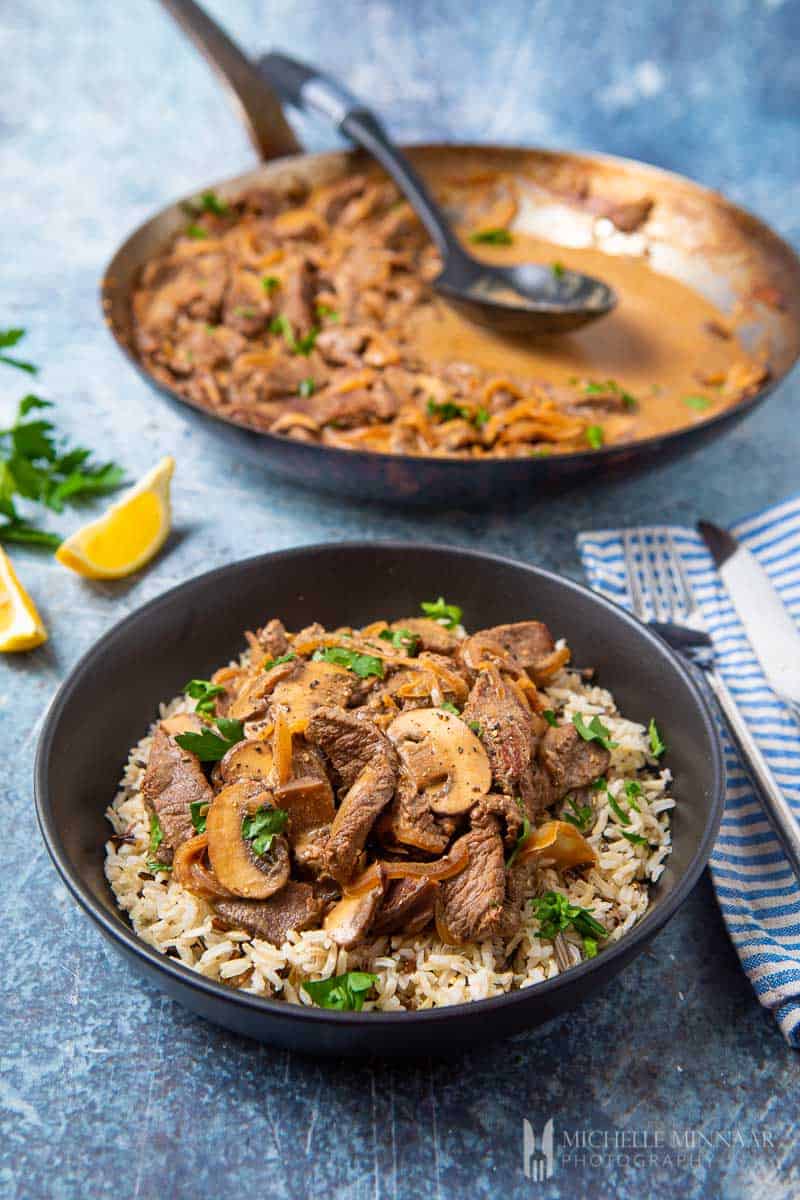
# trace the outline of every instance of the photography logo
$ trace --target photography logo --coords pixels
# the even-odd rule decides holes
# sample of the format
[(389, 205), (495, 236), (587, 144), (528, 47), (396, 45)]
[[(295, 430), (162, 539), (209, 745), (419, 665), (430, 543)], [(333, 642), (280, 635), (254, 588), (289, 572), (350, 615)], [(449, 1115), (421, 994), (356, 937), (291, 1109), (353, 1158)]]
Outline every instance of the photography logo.
[(544, 1126), (538, 1148), (536, 1135), (529, 1121), (524, 1118), (523, 1125), (523, 1168), (525, 1177), (536, 1182), (543, 1182), (553, 1176), (554, 1168), (554, 1122), (551, 1117)]

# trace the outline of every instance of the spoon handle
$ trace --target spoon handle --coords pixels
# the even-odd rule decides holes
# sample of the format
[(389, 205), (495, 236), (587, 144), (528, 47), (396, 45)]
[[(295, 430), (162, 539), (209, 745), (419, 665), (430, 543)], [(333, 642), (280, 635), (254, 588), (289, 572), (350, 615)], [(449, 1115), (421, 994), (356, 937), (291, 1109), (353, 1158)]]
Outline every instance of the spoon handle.
[(341, 133), (361, 146), (384, 167), (401, 189), (421, 220), (443, 257), (463, 256), (463, 250), (445, 216), (414, 167), (390, 139), (378, 117), (362, 101), (333, 79), (301, 62), (274, 51), (260, 58), (258, 65), (282, 99), (298, 108), (316, 113), (332, 121)]

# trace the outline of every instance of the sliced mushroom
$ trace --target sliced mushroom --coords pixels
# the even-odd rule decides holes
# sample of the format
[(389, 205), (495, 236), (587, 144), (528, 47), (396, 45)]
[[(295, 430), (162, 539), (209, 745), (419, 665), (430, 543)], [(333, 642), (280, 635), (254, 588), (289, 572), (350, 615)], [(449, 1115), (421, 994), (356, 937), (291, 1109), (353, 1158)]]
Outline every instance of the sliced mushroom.
[(232, 747), (225, 755), (219, 765), (219, 777), (225, 785), (244, 779), (267, 781), (272, 768), (273, 758), (270, 742), (258, 740), (243, 740)]
[(244, 836), (242, 828), (243, 819), (264, 805), (271, 805), (271, 796), (248, 781), (240, 780), (231, 784), (216, 796), (207, 814), (208, 855), (215, 874), (222, 885), (235, 895), (250, 899), (266, 899), (285, 885), (290, 875), (290, 861), (286, 839), (280, 835), (274, 838), (268, 854), (261, 856), (254, 853)]
[(454, 815), (465, 812), (490, 790), (492, 782), (491, 768), (485, 750), (472, 730), (457, 716), (441, 709), (421, 709), (404, 712), (394, 720), (387, 730), (387, 735), (396, 747), (404, 767), (426, 798), (432, 812)]
[(284, 709), (293, 727), (309, 720), (314, 711), (322, 707), (346, 705), (353, 688), (354, 676), (345, 668), (324, 662), (303, 661), (291, 677), (278, 683), (272, 694), (272, 703)]
[[(385, 880), (379, 870), (372, 886), (368, 890), (347, 894), (333, 907), (324, 920), (323, 928), (337, 945), (347, 949), (353, 946), (367, 933), (383, 897), (385, 885)], [(358, 887), (357, 879), (354, 883), (354, 890)], [(374, 868), (369, 869), (374, 872)]]
[(275, 789), (275, 797), (280, 807), (289, 812), (289, 823), (292, 840), (311, 830), (316, 829), (333, 821), (335, 813), (333, 790), (327, 777), (314, 775), (305, 775), (291, 780)]
[(228, 717), (246, 721), (265, 714), (270, 697), (281, 682), (287, 680), (301, 669), (297, 659), (275, 665), (267, 671), (259, 669), (245, 677), (243, 684), (228, 709)]

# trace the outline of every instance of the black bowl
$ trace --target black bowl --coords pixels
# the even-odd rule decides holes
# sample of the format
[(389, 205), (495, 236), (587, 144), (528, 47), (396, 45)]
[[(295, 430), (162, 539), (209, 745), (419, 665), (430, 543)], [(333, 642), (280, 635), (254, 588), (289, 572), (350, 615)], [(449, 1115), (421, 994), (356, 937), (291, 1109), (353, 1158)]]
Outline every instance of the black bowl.
[[(252, 558), (198, 577), (158, 597), (115, 627), (83, 658), (60, 689), (45, 720), (36, 758), (35, 787), (39, 824), (54, 863), (75, 899), (139, 972), (197, 1013), (233, 1030), (278, 1045), (324, 1054), (440, 1053), (540, 1024), (588, 997), (642, 950), (691, 892), (709, 856), (720, 824), (725, 774), (716, 729), (707, 705), (684, 666), (655, 634), (624, 611), (571, 581), (511, 560), (440, 546), (382, 543), (347, 543), (307, 547)], [(595, 667), (627, 716), (645, 723), (655, 713), (665, 736), (678, 804), (672, 824), (674, 846), (645, 918), (617, 943), (559, 977), (501, 997), (421, 1013), (337, 1013), (260, 999), (208, 980), (139, 941), (115, 904), (103, 873), (104, 845), (110, 831), (102, 813), (114, 794), (129, 751), (153, 720), (159, 701), (178, 693), (188, 677), (204, 677), (240, 650), (244, 631), (278, 614), (294, 629), (318, 619), (326, 625), (359, 624), (383, 616), (396, 618), (418, 610), (419, 601), (443, 594), (463, 606), (465, 625), (474, 628), (531, 617), (540, 618), (569, 640), (576, 664)]]

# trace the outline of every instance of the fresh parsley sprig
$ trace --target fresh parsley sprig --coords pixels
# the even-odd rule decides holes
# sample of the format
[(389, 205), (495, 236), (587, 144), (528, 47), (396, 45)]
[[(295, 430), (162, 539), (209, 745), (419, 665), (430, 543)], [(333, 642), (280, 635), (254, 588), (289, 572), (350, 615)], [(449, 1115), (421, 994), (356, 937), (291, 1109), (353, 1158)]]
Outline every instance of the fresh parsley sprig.
[(576, 713), (572, 718), (573, 724), (580, 735), (585, 741), (596, 741), (608, 750), (616, 748), (619, 744), (612, 741), (609, 729), (603, 725), (598, 715), (593, 716), (588, 723), (582, 714)]
[[(608, 937), (608, 932), (603, 925), (592, 916), (592, 910), (570, 904), (567, 897), (562, 893), (551, 891), (532, 901), (532, 912), (540, 924), (539, 935), (543, 939), (552, 940), (560, 933), (571, 927), (584, 938), (584, 950), (587, 957), (593, 957), (597, 950), (597, 941)], [(594, 945), (587, 948), (585, 944), (586, 938)]]
[(339, 1011), (361, 1011), (367, 994), (377, 984), (377, 975), (367, 972), (353, 971), (324, 980), (303, 982), (302, 987), (314, 1003), (322, 1008)]
[(383, 679), (384, 673), (384, 665), (382, 660), (376, 656), (365, 654), (339, 646), (333, 646), (316, 650), (312, 656), (312, 661), (321, 661), (345, 667), (361, 678), (366, 678), (373, 675)]
[(394, 648), (406, 651), (409, 657), (414, 657), (417, 653), (420, 637), (407, 629), (403, 628), (393, 630), (388, 628), (381, 631), (379, 635), (381, 639), (391, 643)]
[[(19, 328), (0, 329), (0, 349), (13, 348), (26, 336), (26, 330)], [(7, 354), (1, 353), (0, 358), (1, 362), (32, 375), (38, 374), (38, 367), (34, 364)]]
[(216, 730), (208, 726), (200, 732), (191, 731), (176, 735), (175, 740), (180, 747), (195, 754), (201, 762), (219, 762), (231, 747), (244, 738), (243, 723), (238, 720), (220, 717), (215, 720)]
[(219, 685), (215, 685), (211, 681), (202, 679), (192, 679), (184, 687), (184, 693), (189, 697), (196, 700), (195, 711), (200, 714), (213, 716), (216, 708), (216, 697), (225, 692), (225, 688)]
[(441, 595), (435, 602), (422, 601), (420, 606), (423, 613), (428, 617), (438, 622), (448, 629), (453, 630), (461, 623), (462, 615), (462, 610), (458, 605), (448, 604)]
[(659, 758), (666, 752), (666, 745), (663, 740), (656, 725), (655, 718), (651, 718), (648, 728), (648, 734), (650, 750), (654, 757)]

